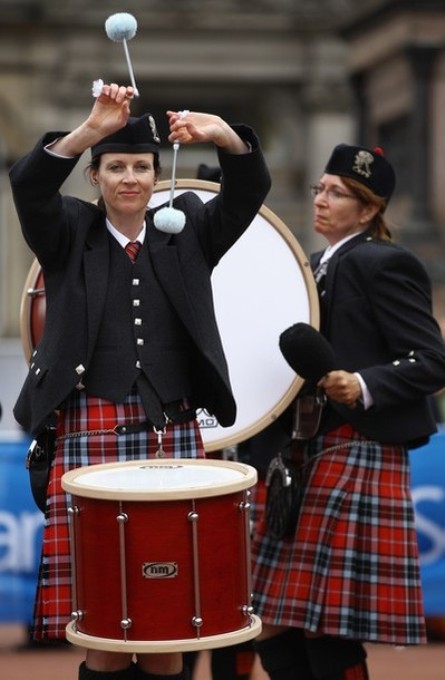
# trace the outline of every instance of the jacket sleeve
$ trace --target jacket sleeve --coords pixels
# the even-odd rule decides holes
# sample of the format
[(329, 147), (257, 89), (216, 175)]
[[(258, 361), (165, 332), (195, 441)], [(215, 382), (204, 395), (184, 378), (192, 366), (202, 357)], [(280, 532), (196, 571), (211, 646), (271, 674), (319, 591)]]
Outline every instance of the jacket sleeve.
[(251, 152), (239, 155), (226, 153), (222, 150), (217, 150), (222, 173), (221, 188), (219, 195), (206, 203), (204, 209), (201, 220), (197, 225), (200, 240), (208, 261), (213, 268), (222, 257), (249, 226), (260, 209), (270, 189), (271, 179), (257, 136), (251, 129), (245, 126), (233, 126), (242, 139), (250, 144)]
[(67, 133), (63, 132), (52, 132), (42, 137), (32, 151), (14, 164), (10, 171), (10, 180), (15, 205), (26, 242), (42, 263), (57, 257), (62, 258), (64, 250), (64, 246), (68, 249), (69, 234), (65, 220), (62, 197), (60, 193), (60, 188), (74, 168), (80, 157), (66, 158), (52, 155), (45, 151), (45, 146)]
[(387, 363), (363, 368), (360, 372), (374, 400), (374, 408), (379, 409), (418, 399), (435, 392), (445, 386), (445, 345), (438, 325), (432, 313), (430, 282), (423, 265), (408, 251), (401, 248), (387, 250), (383, 258), (372, 267), (368, 284), (368, 295), (376, 325), (376, 332), (382, 336), (392, 360)]

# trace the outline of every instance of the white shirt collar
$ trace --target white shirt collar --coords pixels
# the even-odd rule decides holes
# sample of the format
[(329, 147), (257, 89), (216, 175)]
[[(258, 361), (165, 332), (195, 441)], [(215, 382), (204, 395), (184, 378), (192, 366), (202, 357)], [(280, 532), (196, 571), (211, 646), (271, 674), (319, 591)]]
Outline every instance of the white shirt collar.
[[(107, 217), (106, 220), (106, 225), (108, 230), (112, 235), (119, 243), (124, 249), (131, 240), (123, 234), (114, 227)], [(142, 228), (136, 239), (139, 243), (143, 244), (145, 239), (146, 233), (146, 222), (144, 221)]]
[(348, 236), (347, 236), (340, 241), (333, 245), (329, 245), (325, 250), (321, 256), (319, 264), (322, 264), (331, 258), (334, 253), (342, 246), (347, 242), (362, 232), (356, 232)]

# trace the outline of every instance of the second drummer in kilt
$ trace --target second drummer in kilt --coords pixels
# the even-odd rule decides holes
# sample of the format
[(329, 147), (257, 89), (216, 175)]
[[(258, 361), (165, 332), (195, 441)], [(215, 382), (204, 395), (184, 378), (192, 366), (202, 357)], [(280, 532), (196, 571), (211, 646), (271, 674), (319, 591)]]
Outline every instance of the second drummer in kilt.
[[(423, 266), (409, 251), (394, 243), (383, 215), (395, 185), (395, 172), (381, 150), (341, 144), (334, 149), (321, 178), (312, 189), (315, 230), (327, 240), (328, 247), (311, 259), (319, 289), (322, 333), (334, 349), (336, 370), (332, 370), (315, 385), (305, 385), (306, 402), (317, 389), (327, 397), (318, 427), (304, 438), (292, 440), (293, 458), (300, 463), (303, 481), (302, 500), (295, 531), (279, 540), (269, 535), (265, 520), (260, 523), (253, 541), (254, 603), (263, 623), (263, 633), (257, 647), (271, 680), (367, 680), (365, 642), (411, 645), (426, 643), (426, 639), (413, 505), (410, 492), (409, 449), (425, 444), (436, 428), (428, 397), (445, 385), (445, 347), (432, 311), (430, 282)], [(302, 406), (297, 398), (295, 412)]]

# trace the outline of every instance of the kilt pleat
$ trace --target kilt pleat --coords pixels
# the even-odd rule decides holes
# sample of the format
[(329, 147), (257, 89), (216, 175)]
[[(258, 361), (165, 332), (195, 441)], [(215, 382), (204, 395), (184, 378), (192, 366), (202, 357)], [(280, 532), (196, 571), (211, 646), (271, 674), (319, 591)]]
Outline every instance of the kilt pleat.
[(264, 518), (258, 523), (252, 543), (254, 597), (255, 610), (265, 623), (303, 628), (313, 632), (347, 637), (367, 641), (402, 645), (426, 642), (414, 514), (411, 496), (408, 452), (402, 447), (371, 442), (346, 426), (303, 445), (297, 453), (305, 473), (305, 490), (295, 536), (277, 541), (267, 535)]
[[(70, 498), (62, 489), (61, 480), (64, 472), (83, 466), (113, 462), (155, 458), (158, 447), (158, 437), (152, 430), (128, 435), (117, 435), (113, 433), (65, 437), (63, 433), (111, 429), (117, 424), (143, 422), (146, 418), (138, 396), (133, 391), (123, 404), (111, 404), (100, 399), (88, 397), (83, 393), (75, 394), (63, 405), (58, 424), (56, 453), (50, 476), (41, 556), (32, 627), (35, 640), (64, 638), (66, 625), (69, 621), (72, 610), (71, 572), (68, 517)], [(204, 452), (199, 426), (195, 420), (182, 424), (168, 426), (162, 439), (162, 446), (167, 457), (178, 458), (203, 458)]]

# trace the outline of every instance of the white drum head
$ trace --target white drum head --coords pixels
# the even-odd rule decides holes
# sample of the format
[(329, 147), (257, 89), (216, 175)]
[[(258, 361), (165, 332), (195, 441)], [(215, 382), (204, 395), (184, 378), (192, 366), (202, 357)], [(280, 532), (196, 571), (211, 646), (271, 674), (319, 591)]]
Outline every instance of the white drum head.
[(119, 500), (171, 500), (218, 496), (243, 490), (252, 487), (257, 482), (257, 474), (254, 468), (246, 464), (230, 461), (182, 459), (168, 459), (144, 460), (88, 466), (72, 470), (64, 474), (62, 480), (62, 487), (70, 493), (84, 497)]
[[(223, 428), (213, 416), (203, 411), (197, 413), (206, 451), (213, 451), (236, 444), (254, 435), (272, 423), (292, 401), (301, 387), (302, 381), (289, 366), (281, 354), (278, 343), (281, 332), (296, 322), (306, 322), (318, 328), (319, 312), (317, 291), (308, 260), (292, 233), (272, 211), (263, 206), (250, 227), (223, 258), (214, 271), (212, 278), (216, 316), (228, 363), (232, 385), (237, 406), (237, 419), (231, 427)], [(219, 184), (198, 180), (177, 180), (175, 196), (191, 190), (204, 201), (211, 200), (219, 191)], [(150, 204), (150, 208), (166, 202), (170, 196), (170, 181), (159, 182)]]

